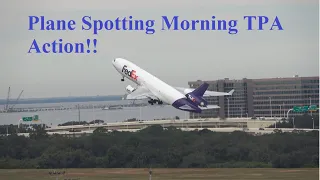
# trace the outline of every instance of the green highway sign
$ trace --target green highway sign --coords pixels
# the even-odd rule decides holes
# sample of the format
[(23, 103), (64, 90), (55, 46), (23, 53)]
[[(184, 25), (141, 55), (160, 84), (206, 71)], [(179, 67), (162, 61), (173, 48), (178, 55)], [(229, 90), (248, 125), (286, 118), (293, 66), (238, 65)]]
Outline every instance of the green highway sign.
[(304, 112), (313, 111), (317, 111), (318, 107), (316, 105), (312, 105), (310, 106), (297, 106), (293, 107), (293, 112)]
[(33, 119), (33, 117), (22, 117), (22, 120), (25, 121), (32, 121)]
[(28, 122), (29, 121), (38, 121), (39, 120), (39, 116), (37, 115), (35, 115), (31, 117), (22, 117), (22, 121)]
[(319, 108), (315, 105), (312, 105), (309, 107), (309, 111), (317, 111), (318, 109)]
[(34, 121), (38, 121), (39, 120), (39, 116), (38, 115), (34, 115), (33, 118)]

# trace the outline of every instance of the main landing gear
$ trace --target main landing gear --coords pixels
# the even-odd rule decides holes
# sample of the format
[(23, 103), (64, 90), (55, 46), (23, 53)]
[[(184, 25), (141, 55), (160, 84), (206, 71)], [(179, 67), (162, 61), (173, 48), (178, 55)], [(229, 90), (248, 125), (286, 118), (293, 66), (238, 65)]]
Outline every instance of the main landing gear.
[(124, 78), (121, 78), (121, 81), (124, 81)]
[(156, 100), (152, 99), (147, 102), (152, 105), (157, 103), (158, 104), (160, 105), (164, 103), (163, 102), (159, 100)]

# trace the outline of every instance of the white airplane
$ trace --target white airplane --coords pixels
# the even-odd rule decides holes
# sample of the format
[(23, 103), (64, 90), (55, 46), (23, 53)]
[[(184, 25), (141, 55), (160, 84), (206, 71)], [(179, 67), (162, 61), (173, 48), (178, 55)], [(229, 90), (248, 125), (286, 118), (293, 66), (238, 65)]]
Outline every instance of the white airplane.
[(209, 85), (208, 83), (204, 83), (196, 89), (176, 87), (172, 87), (131, 62), (127, 60), (121, 58), (117, 58), (112, 61), (114, 68), (122, 75), (121, 82), (126, 78), (128, 79), (137, 85), (137, 88), (133, 88), (130, 84), (125, 88), (128, 93), (126, 97), (127, 100), (136, 100), (149, 99), (148, 103), (152, 105), (156, 103), (161, 104), (166, 103), (180, 110), (198, 113), (201, 113), (205, 109), (215, 109), (220, 107), (216, 105), (208, 105), (208, 102), (201, 97), (208, 96), (220, 96), (233, 95), (234, 89), (227, 93), (223, 92), (207, 91)]

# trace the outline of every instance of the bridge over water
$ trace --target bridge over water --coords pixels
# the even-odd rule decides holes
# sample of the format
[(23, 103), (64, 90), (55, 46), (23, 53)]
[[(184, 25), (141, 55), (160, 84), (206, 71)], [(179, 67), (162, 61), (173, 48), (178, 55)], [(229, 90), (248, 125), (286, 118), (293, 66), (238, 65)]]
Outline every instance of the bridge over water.
[(145, 103), (141, 103), (137, 104), (121, 104), (117, 105), (101, 104), (98, 105), (82, 104), (70, 106), (57, 105), (53, 106), (34, 107), (28, 107), (14, 108), (9, 111), (9, 112), (5, 110), (1, 109), (0, 112), (1, 113), (5, 113), (24, 112), (29, 112), (48, 111), (61, 111), (79, 109), (102, 109), (106, 107), (115, 107), (113, 106), (120, 107), (137, 107), (146, 106), (149, 104)]

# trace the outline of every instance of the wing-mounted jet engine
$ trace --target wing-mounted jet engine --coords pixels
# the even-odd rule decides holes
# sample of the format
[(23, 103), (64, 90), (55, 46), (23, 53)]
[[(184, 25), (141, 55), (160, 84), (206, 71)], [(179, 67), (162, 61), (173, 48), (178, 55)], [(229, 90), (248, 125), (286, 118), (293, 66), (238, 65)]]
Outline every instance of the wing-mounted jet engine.
[(129, 84), (126, 88), (126, 90), (129, 94), (135, 91), (137, 89), (134, 88), (130, 85)]

